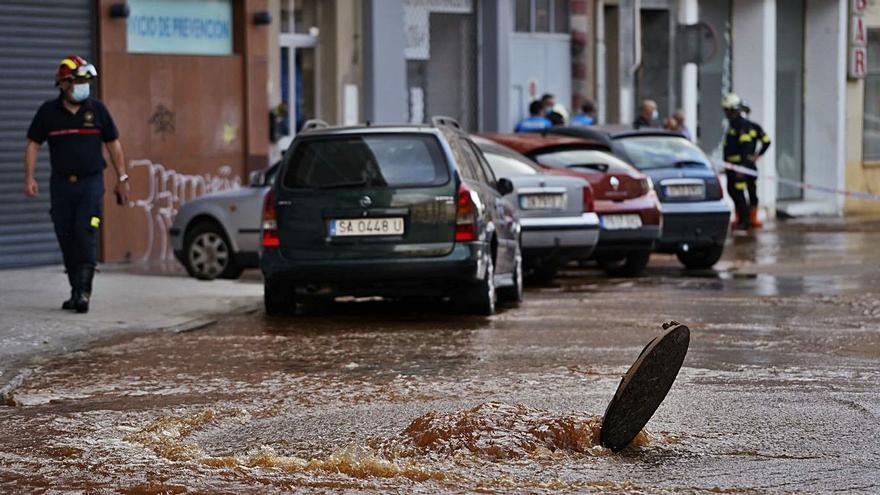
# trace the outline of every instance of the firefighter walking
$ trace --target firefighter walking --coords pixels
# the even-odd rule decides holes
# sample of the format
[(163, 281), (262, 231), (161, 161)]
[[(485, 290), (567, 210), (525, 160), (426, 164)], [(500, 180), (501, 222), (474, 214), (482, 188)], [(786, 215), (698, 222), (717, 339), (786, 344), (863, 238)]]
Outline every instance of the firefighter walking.
[(98, 235), (102, 220), (102, 203), (104, 191), (103, 172), (106, 166), (103, 154), (105, 145), (118, 178), (114, 190), (120, 203), (126, 201), (129, 188), (122, 148), (116, 126), (107, 108), (98, 100), (90, 97), (90, 82), (97, 77), (96, 68), (81, 57), (71, 56), (62, 61), (57, 71), (55, 84), (59, 91), (58, 97), (43, 103), (36, 113), (28, 130), (25, 154), (25, 196), (36, 197), (40, 191), (34, 175), (39, 147), (48, 140), (51, 166), (50, 193), (50, 214), (61, 250), (71, 290), (71, 297), (62, 304), (62, 308), (82, 313), (88, 313), (96, 264)]
[[(721, 104), (729, 123), (725, 139), (723, 154), (726, 162), (753, 170), (757, 173), (757, 161), (770, 147), (771, 139), (758, 124), (749, 120), (743, 116), (743, 103), (740, 97), (731, 93), (723, 98)], [(746, 230), (750, 228), (760, 228), (762, 225), (758, 218), (757, 177), (727, 169), (727, 190), (735, 204), (736, 210), (735, 229)], [(748, 192), (748, 202), (745, 196)]]

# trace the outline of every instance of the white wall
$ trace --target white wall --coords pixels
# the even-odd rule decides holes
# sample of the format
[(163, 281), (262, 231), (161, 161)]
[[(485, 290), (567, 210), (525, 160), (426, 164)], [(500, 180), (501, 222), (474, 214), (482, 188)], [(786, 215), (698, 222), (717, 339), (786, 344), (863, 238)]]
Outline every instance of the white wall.
[[(804, 157), (804, 182), (843, 189), (845, 182), (845, 131), (847, 24), (848, 5), (846, 0), (807, 0), (805, 34)], [(843, 213), (844, 197), (807, 190), (803, 199), (826, 204), (825, 212), (839, 214)]]
[[(752, 110), (750, 119), (762, 126), (771, 136), (776, 126), (776, 98), (776, 0), (738, 0), (733, 3), (732, 21), (733, 73), (733, 91), (748, 102)], [(775, 211), (777, 184), (769, 178), (775, 176), (775, 154), (772, 148), (758, 161), (759, 178), (758, 185), (758, 195), (762, 209), (765, 214), (773, 215)]]
[[(546, 93), (553, 94), (557, 102), (568, 106), (572, 100), (571, 93), (571, 43), (569, 35), (545, 34), (513, 33), (510, 37), (510, 96), (509, 119), (500, 131), (511, 131), (519, 120), (528, 115), (528, 107), (530, 100), (528, 86), (530, 79), (537, 82), (537, 98)], [(575, 115), (571, 108), (568, 108), (570, 114)]]
[[(682, 87), (681, 89), (682, 99), (680, 106), (684, 112), (686, 124), (694, 134), (697, 129), (697, 119), (698, 81), (696, 64), (686, 64), (682, 69), (681, 81)], [(695, 23), (699, 21), (697, 0), (680, 0), (678, 6), (678, 21), (682, 24), (686, 25)]]

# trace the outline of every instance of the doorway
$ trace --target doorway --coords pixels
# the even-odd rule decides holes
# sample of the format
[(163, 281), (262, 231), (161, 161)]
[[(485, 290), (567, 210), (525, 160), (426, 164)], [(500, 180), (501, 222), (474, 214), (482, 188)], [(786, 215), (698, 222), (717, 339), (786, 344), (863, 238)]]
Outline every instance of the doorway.
[(636, 95), (635, 108), (638, 109), (643, 99), (650, 99), (655, 101), (661, 116), (667, 116), (675, 110), (675, 97), (671, 90), (673, 83), (671, 48), (672, 32), (671, 16), (669, 9), (647, 9), (643, 8), (640, 12), (641, 46), (641, 64), (636, 75)]
[[(785, 88), (776, 92), (776, 126), (774, 140), (775, 153), (777, 173), (779, 177), (797, 181), (803, 181), (803, 140), (804, 120), (803, 116), (804, 86), (804, 46), (805, 0), (787, 0), (777, 3), (776, 78), (777, 88)], [(803, 190), (799, 187), (778, 183), (777, 200), (798, 200), (803, 198)]]
[(317, 37), (313, 40), (304, 40), (297, 36), (287, 40), (282, 34), (280, 61), (280, 85), (281, 101), (287, 111), (283, 117), (280, 129), (279, 143), (282, 149), (286, 149), (296, 134), (307, 120), (316, 118), (318, 97), (316, 80), (317, 74)]

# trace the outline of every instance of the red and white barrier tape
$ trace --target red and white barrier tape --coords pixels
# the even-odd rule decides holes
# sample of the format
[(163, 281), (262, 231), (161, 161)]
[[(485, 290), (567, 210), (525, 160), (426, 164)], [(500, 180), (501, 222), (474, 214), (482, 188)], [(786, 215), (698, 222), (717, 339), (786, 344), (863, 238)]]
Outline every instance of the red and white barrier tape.
[[(769, 176), (770, 179), (780, 183), (800, 188), (806, 190), (812, 190), (832, 194), (837, 194), (858, 199), (874, 201), (880, 201), (880, 195), (866, 192), (851, 191), (816, 185), (775, 176)], [(753, 177), (758, 177), (757, 171), (753, 169), (724, 162), (720, 164), (722, 168)]]

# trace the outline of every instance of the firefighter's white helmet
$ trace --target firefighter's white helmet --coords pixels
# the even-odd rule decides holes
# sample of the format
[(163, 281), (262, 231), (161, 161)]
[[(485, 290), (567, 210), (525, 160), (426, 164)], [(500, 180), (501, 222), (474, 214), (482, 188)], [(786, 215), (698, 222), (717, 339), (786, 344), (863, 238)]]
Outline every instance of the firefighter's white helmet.
[(726, 110), (735, 110), (740, 108), (742, 104), (741, 98), (737, 95), (733, 93), (728, 93), (722, 98), (721, 103), (721, 107)]

